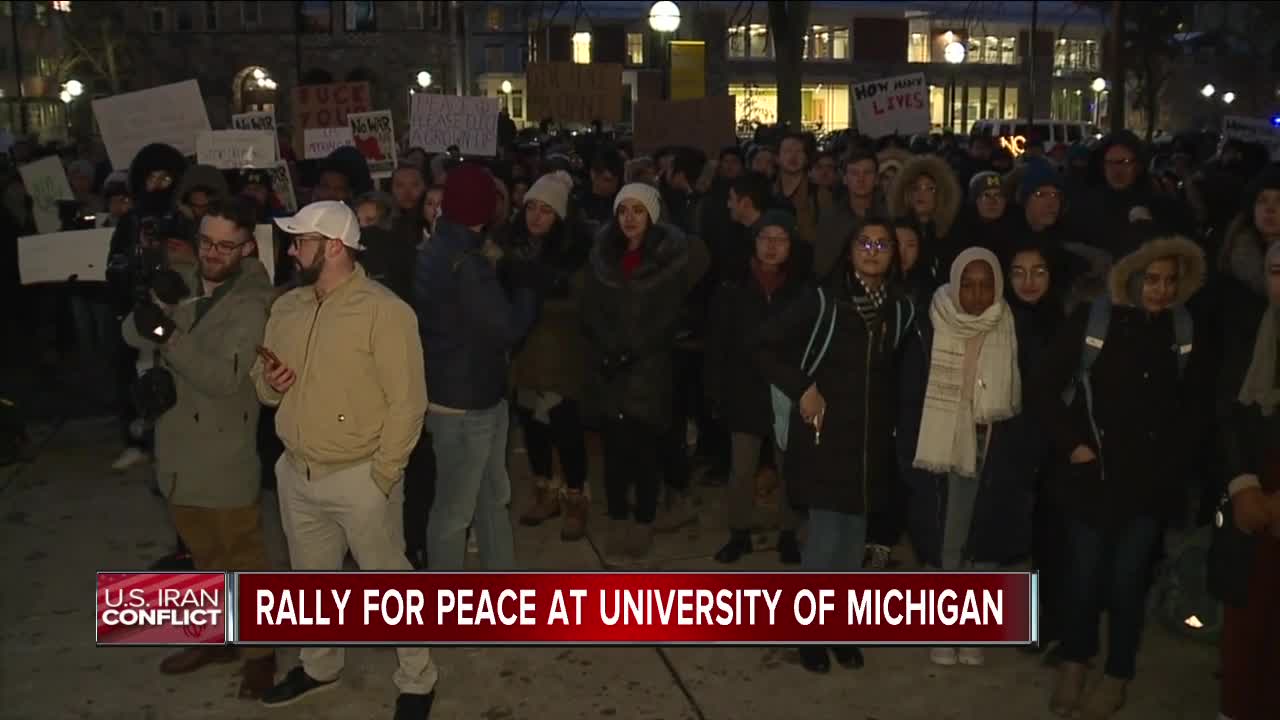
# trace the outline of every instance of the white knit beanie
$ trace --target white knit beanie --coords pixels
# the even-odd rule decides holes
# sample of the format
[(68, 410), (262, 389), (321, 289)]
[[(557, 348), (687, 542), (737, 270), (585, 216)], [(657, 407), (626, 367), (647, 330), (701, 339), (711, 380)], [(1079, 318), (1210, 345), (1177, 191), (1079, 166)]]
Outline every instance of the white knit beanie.
[(568, 199), (573, 185), (572, 177), (566, 171), (555, 171), (539, 178), (526, 192), (524, 198), (524, 203), (534, 200), (540, 201), (551, 207), (558, 217), (562, 220), (566, 219)]
[(660, 220), (661, 201), (657, 189), (651, 185), (637, 182), (628, 184), (622, 187), (615, 199), (613, 206), (613, 210), (616, 216), (618, 208), (623, 201), (628, 199), (637, 201), (644, 205), (648, 213), (651, 224), (655, 224)]

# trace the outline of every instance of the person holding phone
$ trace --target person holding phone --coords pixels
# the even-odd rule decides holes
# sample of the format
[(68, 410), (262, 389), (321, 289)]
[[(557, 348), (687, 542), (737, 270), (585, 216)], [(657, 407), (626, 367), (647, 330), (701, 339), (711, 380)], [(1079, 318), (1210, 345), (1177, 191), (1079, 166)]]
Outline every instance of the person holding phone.
[[(427, 406), (423, 353), (413, 309), (387, 288), (369, 277), (356, 259), (363, 248), (357, 216), (343, 202), (325, 201), (309, 204), (295, 216), (275, 221), (292, 238), (289, 250), (300, 286), (283, 295), (273, 306), (258, 359), (251, 372), (261, 402), (278, 408), (275, 428), (286, 450), (275, 465), (282, 522), (294, 570), (340, 570), (348, 549), (361, 570), (411, 571), (403, 537), (404, 471), (421, 433)], [(344, 666), (344, 651), (339, 648), (306, 647), (301, 651), (301, 664), (262, 697), (267, 706), (283, 706), (334, 686)], [(395, 681), (399, 691), (394, 718), (421, 720), (430, 715), (437, 672), (427, 648), (399, 648)]]

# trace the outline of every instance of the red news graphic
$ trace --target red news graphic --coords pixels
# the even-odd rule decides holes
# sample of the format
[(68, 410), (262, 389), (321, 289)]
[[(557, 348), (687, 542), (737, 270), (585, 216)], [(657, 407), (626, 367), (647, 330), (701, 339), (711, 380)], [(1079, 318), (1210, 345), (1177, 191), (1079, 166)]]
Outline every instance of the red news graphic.
[(232, 642), (269, 645), (520, 645), (677, 645), (851, 644), (866, 645), (953, 645), (1026, 644), (1038, 640), (1035, 619), (1036, 577), (1027, 573), (538, 573), (295, 573), (236, 573), (233, 584)]
[(149, 572), (118, 573), (102, 572), (97, 575), (96, 600), (96, 642), (100, 645), (178, 645), (223, 644), (227, 641), (227, 576), (220, 572), (171, 573)]

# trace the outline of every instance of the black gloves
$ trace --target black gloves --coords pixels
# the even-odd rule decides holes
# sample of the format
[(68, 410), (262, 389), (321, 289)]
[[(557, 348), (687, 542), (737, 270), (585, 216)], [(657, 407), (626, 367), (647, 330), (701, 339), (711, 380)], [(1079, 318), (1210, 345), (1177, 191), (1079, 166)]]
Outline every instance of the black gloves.
[(182, 277), (176, 270), (166, 269), (155, 272), (151, 280), (150, 288), (160, 301), (168, 305), (173, 305), (189, 295), (191, 291)]
[(172, 319), (158, 306), (152, 303), (147, 303), (136, 306), (133, 312), (133, 319), (135, 327), (142, 337), (156, 343), (163, 344), (171, 337), (176, 326)]

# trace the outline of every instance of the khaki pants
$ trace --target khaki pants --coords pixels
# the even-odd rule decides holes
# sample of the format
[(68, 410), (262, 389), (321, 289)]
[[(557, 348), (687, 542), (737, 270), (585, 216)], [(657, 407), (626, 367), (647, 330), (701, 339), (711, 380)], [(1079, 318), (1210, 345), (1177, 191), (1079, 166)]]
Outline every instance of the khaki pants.
[[(177, 532), (190, 551), (195, 569), (205, 571), (263, 571), (271, 569), (267, 560), (258, 504), (229, 508), (211, 508), (171, 505), (170, 512)], [(240, 655), (248, 660), (274, 655), (274, 649), (267, 647), (241, 647)]]
[[(396, 484), (387, 498), (371, 478), (371, 464), (367, 462), (318, 479), (310, 479), (282, 455), (276, 466), (282, 524), (288, 541), (292, 570), (340, 570), (348, 548), (362, 571), (399, 571), (413, 569), (404, 554), (403, 519), (403, 482)], [(392, 679), (401, 693), (426, 694), (433, 690), (437, 676), (428, 648), (397, 648), (399, 667)], [(308, 676), (322, 682), (337, 678), (344, 666), (344, 651), (340, 648), (303, 647), (300, 661)]]
[[(734, 432), (731, 436), (731, 482), (728, 501), (729, 527), (736, 530), (749, 530), (752, 526), (756, 496), (756, 478), (759, 467), (759, 458), (764, 439), (756, 435)], [(779, 480), (777, 520), (781, 531), (794, 531), (798, 528), (800, 520), (798, 513), (793, 509), (788, 499), (783, 464), (784, 452), (775, 446), (774, 458)], [(767, 440), (772, 442), (772, 432)]]

